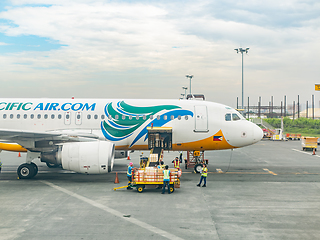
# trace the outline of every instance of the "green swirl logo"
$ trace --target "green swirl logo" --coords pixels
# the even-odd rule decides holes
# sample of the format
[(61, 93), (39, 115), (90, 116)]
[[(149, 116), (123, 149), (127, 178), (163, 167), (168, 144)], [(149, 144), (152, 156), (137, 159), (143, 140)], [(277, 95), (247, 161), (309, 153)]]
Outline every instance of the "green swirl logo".
[[(184, 110), (180, 107), (175, 105), (163, 105), (144, 107), (131, 106), (123, 101), (120, 101), (115, 104), (111, 103), (106, 104), (105, 109), (105, 114), (107, 119), (101, 122), (101, 130), (107, 140), (114, 141), (119, 141), (130, 137), (137, 133), (134, 139), (130, 145), (130, 147), (136, 143), (140, 139), (145, 136), (144, 142), (146, 141), (148, 132), (147, 127), (152, 125), (155, 127), (160, 127), (169, 122), (175, 119), (179, 116), (183, 116), (188, 115), (193, 116), (193, 112), (188, 110)], [(149, 117), (155, 115), (159, 116), (152, 119)]]

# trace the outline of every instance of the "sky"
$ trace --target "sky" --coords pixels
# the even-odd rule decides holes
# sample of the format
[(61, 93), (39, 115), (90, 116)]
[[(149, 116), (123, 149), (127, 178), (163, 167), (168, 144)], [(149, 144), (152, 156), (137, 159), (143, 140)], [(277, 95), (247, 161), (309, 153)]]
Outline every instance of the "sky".
[(8, 97), (99, 98), (136, 98), (179, 99), (184, 92), (183, 87), (189, 87), (190, 82), (185, 75), (192, 74), (192, 93), (204, 94), (207, 100), (217, 102), (236, 107), (237, 96), (241, 106), (241, 89), (242, 85), (241, 70), (241, 54), (236, 53), (235, 48), (249, 48), (248, 53), (243, 55), (244, 90), (244, 106), (250, 100), (250, 105), (256, 105), (260, 95), (262, 99), (262, 105), (267, 105), (273, 95), (274, 105), (279, 105), (286, 94), (288, 104), (296, 101), (299, 94), (302, 105), (314, 95), (318, 106), (320, 98), (320, 91), (316, 92), (314, 84), (320, 83), (320, 2), (316, 0), (299, 1), (295, 0), (268, 1), (246, 0), (163, 1), (141, 0), (130, 1), (76, 0), (0, 0), (0, 97)]

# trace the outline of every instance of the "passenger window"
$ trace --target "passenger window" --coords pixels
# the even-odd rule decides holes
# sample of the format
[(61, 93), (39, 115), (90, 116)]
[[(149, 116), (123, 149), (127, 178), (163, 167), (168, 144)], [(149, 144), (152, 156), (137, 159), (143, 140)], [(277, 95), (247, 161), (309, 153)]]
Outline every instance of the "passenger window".
[(38, 114), (37, 117), (39, 119), (41, 119), (41, 114)]
[(47, 119), (48, 117), (47, 113), (46, 115), (45, 113), (44, 118)]
[(124, 115), (122, 115), (122, 120), (125, 120), (126, 116)]
[(160, 115), (157, 115), (157, 120), (160, 120)]
[(98, 119), (98, 115), (94, 115), (94, 119)]
[(17, 114), (17, 119), (20, 119), (20, 114)]
[(102, 120), (105, 119), (105, 115), (101, 115), (101, 118)]
[(27, 114), (24, 114), (24, 119), (27, 119)]
[(188, 116), (186, 114), (185, 119), (186, 120), (188, 120)]
[(139, 120), (139, 116), (136, 116), (136, 120)]
[(70, 116), (69, 114), (66, 114), (66, 118), (67, 120), (71, 117)]
[(230, 115), (229, 113), (225, 115), (225, 120), (227, 121), (231, 121), (231, 113)]
[(54, 119), (55, 117), (55, 115), (53, 113), (51, 116), (51, 119)]
[(129, 119), (130, 120), (132, 120), (132, 116), (130, 114)]
[(10, 119), (13, 119), (14, 115), (13, 117), (13, 114), (10, 114)]
[(146, 115), (143, 115), (143, 120), (146, 120)]
[(153, 115), (150, 115), (149, 119), (150, 118), (151, 121), (153, 119)]
[(34, 119), (34, 114), (31, 114), (30, 117), (32, 119)]
[(89, 113), (87, 116), (87, 119), (91, 119), (91, 115)]
[(3, 114), (3, 119), (6, 119), (7, 115), (5, 114)]
[(178, 115), (178, 120), (181, 120), (181, 115)]
[(232, 116), (233, 121), (241, 120), (240, 119), (240, 117), (236, 114), (233, 113)]
[(77, 117), (78, 121), (80, 118), (80, 114), (78, 114)]
[(115, 119), (118, 120), (119, 118), (119, 116), (117, 115), (115, 115)]
[(111, 120), (112, 118), (111, 114), (110, 116), (109, 114), (108, 119)]
[(171, 115), (171, 120), (174, 120), (174, 115)]
[(167, 115), (164, 115), (163, 118), (165, 120), (167, 120)]
[(62, 117), (62, 115), (60, 113), (58, 116), (58, 119), (61, 119)]

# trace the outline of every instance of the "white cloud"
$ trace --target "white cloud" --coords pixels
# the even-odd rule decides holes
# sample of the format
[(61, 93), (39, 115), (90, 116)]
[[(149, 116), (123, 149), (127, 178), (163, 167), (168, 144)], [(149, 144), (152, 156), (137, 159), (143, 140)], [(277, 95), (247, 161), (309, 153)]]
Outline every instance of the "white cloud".
[[(12, 0), (14, 6), (0, 13), (0, 17), (9, 21), (15, 25), (0, 25), (0, 31), (10, 36), (34, 35), (51, 39), (65, 45), (59, 49), (43, 52), (22, 52), (0, 56), (0, 67), (5, 80), (21, 79), (21, 85), (32, 83), (37, 91), (46, 87), (60, 89), (70, 85), (84, 97), (98, 95), (103, 98), (107, 94), (113, 97), (137, 97), (144, 91), (143, 97), (179, 97), (182, 85), (187, 85), (188, 81), (183, 76), (188, 73), (195, 75), (193, 90), (207, 94), (209, 100), (214, 100), (234, 105), (236, 96), (240, 96), (241, 61), (233, 49), (241, 46), (250, 48), (249, 55), (245, 57), (245, 72), (246, 84), (245, 93), (253, 97), (290, 94), (294, 96), (303, 92), (308, 96), (312, 92), (314, 81), (317, 81), (320, 71), (317, 66), (318, 58), (315, 53), (319, 50), (319, 17), (312, 17), (313, 12), (319, 8), (319, 4), (305, 4), (289, 1), (275, 2), (267, 6), (259, 4), (255, 1), (247, 1), (240, 5), (234, 1), (217, 1), (177, 3), (171, 2), (166, 4), (137, 2), (132, 3), (116, 2), (58, 0), (54, 1), (44, 0)], [(278, 8), (283, 15), (282, 19), (276, 15), (271, 15), (273, 10)], [(29, 4), (44, 4), (53, 5), (48, 7), (34, 6)], [(41, 94), (54, 95), (53, 91), (41, 91)], [(62, 96), (68, 94), (67, 90), (62, 90), (57, 93)], [(98, 88), (91, 91), (88, 85)], [(306, 83), (300, 88), (302, 78)], [(2, 95), (8, 92), (4, 87)], [(293, 85), (296, 89), (285, 88)]]

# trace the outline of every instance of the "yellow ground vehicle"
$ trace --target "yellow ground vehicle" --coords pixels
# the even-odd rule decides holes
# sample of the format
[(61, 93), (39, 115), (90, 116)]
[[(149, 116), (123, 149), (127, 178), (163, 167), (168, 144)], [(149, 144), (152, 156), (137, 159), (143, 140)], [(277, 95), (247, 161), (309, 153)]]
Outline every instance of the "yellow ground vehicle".
[[(140, 156), (140, 168), (134, 168), (132, 174), (132, 182), (127, 185), (122, 187), (114, 188), (114, 190), (125, 188), (130, 189), (135, 187), (139, 193), (143, 192), (147, 185), (156, 188), (162, 188), (163, 184), (163, 169), (157, 168), (157, 164), (163, 160), (163, 148), (159, 147), (151, 150), (149, 157)], [(170, 172), (170, 179), (169, 188), (171, 193), (174, 192), (175, 188), (180, 188), (180, 183), (181, 169), (169, 168)], [(159, 140), (160, 136), (156, 135), (154, 139)], [(167, 142), (163, 143), (156, 142), (156, 144), (168, 144)], [(167, 127), (165, 130), (161, 129), (164, 131), (168, 131)], [(156, 130), (158, 129), (160, 132), (159, 128), (153, 128)]]
[[(164, 170), (153, 167), (147, 167), (144, 169), (139, 169), (135, 171), (134, 172), (133, 177), (133, 181), (131, 185), (131, 187), (136, 187), (138, 192), (143, 192), (143, 191), (146, 186), (150, 186), (152, 185), (156, 187), (160, 185), (161, 187), (163, 184), (163, 171)], [(179, 188), (180, 184), (179, 173), (177, 169), (169, 169), (170, 171), (170, 182), (169, 189), (170, 187), (170, 192), (174, 192), (175, 188)]]
[[(129, 185), (113, 189), (116, 190), (122, 188), (133, 188), (135, 187), (139, 193), (143, 192), (146, 187), (147, 186), (162, 187), (163, 183), (163, 170), (155, 167), (147, 167), (143, 168), (135, 169), (133, 171), (133, 180)], [(175, 189), (176, 188), (180, 188), (180, 182), (181, 170), (170, 168), (170, 181), (169, 188), (171, 193), (173, 193)]]
[(301, 137), (301, 141), (302, 149), (305, 150), (309, 150), (307, 149), (313, 150), (313, 149), (317, 150), (317, 145), (318, 137)]

